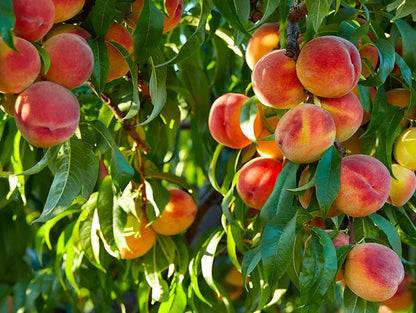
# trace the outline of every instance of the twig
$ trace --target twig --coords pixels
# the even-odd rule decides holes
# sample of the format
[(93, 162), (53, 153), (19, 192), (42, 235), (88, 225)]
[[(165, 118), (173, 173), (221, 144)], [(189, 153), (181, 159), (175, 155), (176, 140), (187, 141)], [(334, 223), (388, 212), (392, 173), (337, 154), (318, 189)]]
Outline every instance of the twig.
[(288, 18), (287, 37), (286, 56), (296, 59), (300, 52), (299, 47), (299, 28), (298, 23), (307, 13), (306, 1), (302, 1), (301, 3), (298, 3), (294, 0), (294, 1), (289, 12)]
[(353, 217), (350, 216), (348, 222), (349, 238), (349, 242), (350, 244), (354, 244), (355, 243), (354, 234)]

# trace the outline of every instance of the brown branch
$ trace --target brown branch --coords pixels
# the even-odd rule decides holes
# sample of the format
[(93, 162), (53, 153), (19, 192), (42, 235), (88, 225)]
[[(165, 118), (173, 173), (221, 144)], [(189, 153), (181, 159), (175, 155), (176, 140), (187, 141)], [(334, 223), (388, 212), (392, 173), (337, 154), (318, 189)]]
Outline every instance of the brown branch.
[(352, 244), (356, 243), (355, 242), (354, 236), (353, 217), (350, 216), (348, 220), (349, 239), (349, 243)]
[(286, 55), (296, 60), (298, 56), (300, 51), (299, 46), (299, 28), (298, 23), (307, 13), (306, 1), (302, 1), (301, 3), (298, 3), (294, 0), (294, 1), (289, 12), (288, 18), (287, 37)]
[(337, 150), (338, 150), (341, 155), (341, 157), (345, 157), (346, 153), (346, 149), (342, 147), (339, 141), (337, 140), (339, 139), (335, 139), (334, 145)]

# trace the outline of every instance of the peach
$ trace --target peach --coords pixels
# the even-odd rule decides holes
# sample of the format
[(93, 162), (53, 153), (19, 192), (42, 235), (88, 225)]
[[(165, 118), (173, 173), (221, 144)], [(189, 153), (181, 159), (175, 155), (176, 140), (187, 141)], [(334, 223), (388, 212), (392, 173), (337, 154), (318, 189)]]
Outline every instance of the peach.
[(242, 277), (242, 273), (234, 266), (231, 266), (231, 267), (228, 273), (226, 274), (225, 279), (226, 282), (231, 285), (239, 287), (244, 287), (244, 282)]
[(339, 142), (343, 142), (349, 138), (357, 131), (360, 126), (362, 122), (363, 116), (363, 109), (360, 100), (353, 94), (355, 93), (350, 92), (343, 96), (338, 98), (320, 98), (321, 103), (321, 107), (331, 113), (335, 123), (336, 127), (336, 137)]
[(383, 245), (376, 243), (362, 243), (353, 247), (348, 254), (344, 266), (344, 279), (346, 284), (355, 294), (364, 299), (369, 301), (378, 302), (384, 301), (390, 298), (396, 293), (398, 286), (404, 278), (404, 268), (398, 255), (391, 249)]
[(271, 52), (262, 57), (256, 64), (253, 70), (251, 78), (253, 90), (261, 103), (268, 106), (281, 109), (294, 107), (305, 99), (305, 94), (304, 89), (296, 74), (296, 64), (294, 59), (286, 56), (286, 50), (280, 49)]
[(45, 38), (46, 40), (56, 35), (64, 33), (70, 33), (75, 34), (81, 36), (87, 43), (91, 35), (88, 31), (80, 26), (71, 24), (55, 24), (51, 30), (46, 34)]
[[(268, 157), (277, 159), (282, 160), (283, 156), (281, 151), (276, 142), (273, 138), (272, 140), (258, 140), (256, 148), (259, 155), (263, 157)], [(274, 129), (275, 129), (279, 120), (280, 119), (276, 116), (267, 119), (267, 123)], [(272, 135), (274, 133), (270, 133), (268, 129), (264, 127), (257, 139), (268, 137)]]
[[(110, 43), (106, 43), (109, 60), (110, 64), (107, 82), (114, 80), (123, 76), (129, 71), (129, 67), (127, 62), (124, 58), (122, 54), (112, 45)], [(129, 54), (133, 53), (134, 47), (133, 38), (129, 31), (122, 25), (117, 23), (113, 23), (110, 27), (105, 37), (106, 41), (114, 42), (119, 44), (125, 48)]]
[(262, 208), (272, 193), (277, 178), (282, 169), (282, 162), (276, 159), (259, 157), (251, 160), (243, 165), (238, 176), (236, 184), (237, 191), (244, 203), (250, 207), (259, 210)]
[(324, 36), (315, 38), (305, 43), (301, 50), (296, 63), (296, 72), (299, 79), (303, 86), (309, 91), (319, 97), (332, 98), (340, 97), (351, 91), (357, 85), (361, 72), (361, 59), (358, 49), (350, 42), (340, 37), (332, 36)]
[(168, 188), (171, 195), (170, 200), (163, 210), (162, 214), (157, 217), (152, 223), (151, 226), (156, 233), (163, 235), (175, 235), (184, 232), (192, 224), (195, 219), (198, 208), (192, 196), (186, 192), (176, 188)]
[[(359, 49), (359, 53), (361, 58), (363, 59), (367, 59), (371, 65), (373, 70), (375, 70), (377, 66), (379, 58), (379, 56), (377, 48), (373, 46), (368, 45), (360, 48)], [(365, 62), (362, 61), (362, 74), (364, 77), (368, 77), (372, 72), (372, 71)]]
[(145, 254), (155, 245), (156, 241), (157, 235), (151, 227), (147, 226), (148, 222), (146, 216), (142, 213), (136, 218), (128, 214), (126, 225), (124, 231), (124, 236), (126, 243), (126, 247), (120, 247), (120, 253), (121, 259), (132, 259), (137, 258)]
[(8, 47), (4, 41), (0, 39), (0, 92), (7, 93), (19, 93), (21, 92), (35, 81), (41, 69), (41, 60), (37, 50), (30, 42), (22, 38), (17, 37), (13, 37), (13, 41), (16, 48), (19, 52), (17, 52)]
[(333, 143), (336, 135), (336, 128), (334, 120), (329, 112), (313, 104), (306, 103), (294, 107), (284, 114), (277, 125), (275, 132), (275, 139), (284, 156), (292, 162), (303, 163), (310, 163), (318, 160)]
[[(163, 34), (171, 30), (177, 26), (182, 16), (183, 8), (183, 0), (165, 0), (165, 9), (167, 14), (165, 14), (164, 21)], [(143, 8), (143, 0), (137, 0), (133, 2), (132, 7), (131, 13), (125, 18), (126, 23), (135, 30), (137, 24), (140, 17), (141, 12)]]
[(396, 139), (393, 151), (394, 158), (399, 164), (413, 171), (416, 171), (416, 127), (412, 127), (402, 132), (400, 136)]
[(337, 209), (346, 214), (353, 217), (363, 217), (372, 214), (383, 206), (389, 195), (391, 183), (390, 173), (384, 164), (375, 158), (364, 154), (356, 154), (345, 157), (341, 160), (340, 185), (339, 193), (333, 204)]
[(265, 55), (271, 52), (278, 47), (279, 42), (280, 38), (279, 31), (279, 23), (266, 23), (262, 25), (253, 33), (251, 38), (248, 43), (245, 53), (245, 59), (248, 66), (252, 71), (256, 63)]
[[(241, 129), (239, 119), (242, 106), (245, 101), (249, 99), (247, 96), (240, 94), (232, 93), (228, 93), (221, 96), (215, 100), (211, 107), (209, 115), (208, 124), (211, 135), (216, 141), (225, 146), (236, 149), (240, 149), (245, 147), (252, 143), (250, 139), (245, 136)], [(257, 138), (263, 128), (263, 127), (259, 113), (254, 122), (253, 129), (254, 127), (254, 133)]]
[(31, 0), (12, 0), (13, 8), (16, 19), (13, 31), (14, 35), (24, 38), (30, 41), (36, 41), (42, 38), (52, 27), (54, 23), (54, 5), (52, 0), (39, 0), (35, 1)]
[[(408, 105), (409, 107), (410, 101), (410, 91), (406, 89), (402, 88), (396, 88), (390, 90), (386, 92), (386, 97), (387, 103), (390, 105), (394, 105), (403, 108), (407, 108)], [(414, 105), (409, 111), (405, 119), (402, 120), (402, 128), (403, 128), (407, 127), (408, 123), (408, 119), (416, 119), (416, 108)]]
[[(311, 187), (305, 191), (303, 195), (299, 195), (298, 198), (300, 203), (302, 207), (306, 209), (309, 205), (312, 197), (313, 192), (315, 191), (315, 187)], [(300, 179), (299, 177), (298, 187), (302, 187), (303, 186), (309, 182), (311, 178), (310, 175), (311, 174), (308, 167), (301, 173)], [(341, 214), (343, 212), (341, 212), (337, 209), (332, 204), (327, 213), (327, 217), (335, 217)], [(320, 212), (318, 216), (322, 216)]]
[(407, 273), (406, 272), (404, 278), (399, 285), (397, 290), (395, 294), (390, 298), (382, 302), (381, 305), (387, 307), (393, 311), (401, 311), (410, 308), (413, 302), (412, 297), (412, 293), (409, 289), (409, 285), (414, 281), (414, 277)]
[(17, 96), (16, 94), (4, 94), (3, 96), (3, 100), (1, 104), (1, 109), (6, 113), (12, 116), (14, 116), (14, 107)]
[(74, 133), (79, 123), (80, 111), (80, 106), (78, 100), (69, 90), (62, 86), (52, 82), (46, 81), (42, 81), (33, 84), (20, 94), (17, 99), (15, 105), (15, 112), (14, 112), (16, 124), (25, 139), (34, 146), (39, 147), (49, 147), (63, 142), (70, 138)]
[(54, 23), (59, 23), (68, 20), (73, 17), (79, 12), (80, 12), (83, 7), (85, 3), (85, 0), (51, 0), (54, 4), (55, 12), (55, 16)]
[(414, 172), (398, 164), (394, 163), (392, 166), (392, 171), (395, 178), (391, 177), (391, 187), (389, 195), (387, 202), (397, 207), (403, 206), (413, 195), (416, 189), (416, 176)]
[(91, 75), (93, 68), (94, 57), (91, 49), (87, 43), (80, 36), (70, 33), (63, 33), (54, 36), (45, 41), (43, 47), (50, 57), (50, 67), (48, 71), (44, 76), (45, 79), (59, 84), (69, 89), (75, 88), (83, 84)]

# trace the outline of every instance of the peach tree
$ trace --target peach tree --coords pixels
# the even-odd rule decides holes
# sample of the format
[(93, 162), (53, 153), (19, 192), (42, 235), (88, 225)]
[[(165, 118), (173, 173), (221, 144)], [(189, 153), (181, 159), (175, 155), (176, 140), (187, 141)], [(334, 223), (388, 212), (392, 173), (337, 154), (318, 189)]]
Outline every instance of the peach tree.
[(416, 127), (416, 90), (414, 76), (416, 69), (416, 3), (408, 0), (182, 0), (3, 0), (0, 4), (0, 312), (238, 312), (413, 312), (416, 235)]

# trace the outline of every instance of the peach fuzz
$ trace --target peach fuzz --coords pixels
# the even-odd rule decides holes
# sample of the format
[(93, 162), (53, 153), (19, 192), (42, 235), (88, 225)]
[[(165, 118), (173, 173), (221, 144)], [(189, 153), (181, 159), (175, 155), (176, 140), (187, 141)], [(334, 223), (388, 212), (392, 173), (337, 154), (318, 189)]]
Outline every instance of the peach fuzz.
[(391, 178), (391, 187), (389, 195), (387, 202), (397, 207), (403, 206), (413, 195), (416, 189), (416, 176), (414, 172), (398, 164), (394, 163), (392, 166), (392, 170), (394, 177)]
[(54, 4), (55, 12), (55, 16), (54, 23), (58, 23), (69, 20), (69, 19), (73, 17), (79, 12), (80, 12), (83, 7), (85, 3), (85, 0), (51, 0)]
[(346, 214), (353, 217), (363, 217), (372, 214), (383, 206), (389, 195), (391, 183), (390, 173), (384, 164), (375, 158), (364, 154), (356, 154), (345, 157), (341, 160), (340, 187), (338, 195), (333, 204), (337, 209)]
[(50, 0), (12, 0), (13, 8), (16, 19), (13, 31), (14, 35), (24, 38), (30, 41), (36, 41), (42, 38), (52, 27), (54, 23), (54, 3)]
[(315, 105), (306, 103), (296, 106), (284, 114), (277, 125), (275, 132), (275, 139), (284, 156), (292, 162), (301, 163), (310, 163), (318, 160), (333, 143), (335, 139), (336, 132), (336, 128), (334, 120), (329, 112)]
[(258, 157), (251, 160), (243, 165), (239, 173), (236, 184), (237, 191), (244, 203), (250, 207), (259, 210), (262, 208), (272, 193), (277, 178), (282, 169), (282, 165), (281, 161), (275, 159)]
[[(164, 19), (163, 34), (171, 30), (177, 26), (182, 16), (183, 8), (183, 0), (165, 0), (165, 8), (167, 15), (166, 13)], [(132, 5), (132, 9), (130, 14), (126, 16), (125, 21), (131, 28), (135, 29), (137, 24), (140, 17), (141, 12), (143, 8), (143, 0), (135, 0)]]
[(146, 216), (144, 214), (140, 214), (137, 219), (130, 215), (128, 215), (126, 225), (124, 231), (124, 238), (126, 243), (126, 247), (120, 247), (120, 253), (121, 259), (132, 259), (137, 258), (145, 254), (155, 245), (156, 241), (157, 235), (151, 227), (146, 225), (148, 222)]
[(170, 200), (163, 210), (162, 214), (157, 217), (152, 223), (151, 226), (156, 233), (163, 235), (176, 235), (186, 230), (192, 224), (195, 219), (198, 208), (192, 196), (186, 192), (176, 188), (168, 188), (171, 195)]
[(41, 69), (41, 60), (37, 50), (30, 42), (22, 38), (17, 37), (13, 37), (13, 41), (16, 48), (19, 52), (12, 50), (0, 37), (0, 92), (7, 93), (19, 93), (21, 92), (35, 81)]
[[(263, 157), (268, 157), (283, 160), (283, 156), (281, 151), (276, 142), (274, 139), (270, 139), (272, 140), (258, 140), (257, 143), (256, 149), (259, 155)], [(270, 128), (275, 129), (279, 120), (279, 118), (275, 116), (273, 117), (267, 118), (267, 123), (272, 127)], [(274, 133), (270, 133), (268, 129), (265, 126), (259, 135), (258, 135), (257, 139), (259, 139), (271, 136)]]
[(279, 23), (266, 23), (262, 25), (253, 33), (251, 38), (248, 43), (245, 53), (245, 59), (248, 66), (252, 71), (256, 63), (265, 55), (271, 52), (278, 47), (279, 42), (280, 38), (279, 31)]
[[(305, 191), (303, 195), (299, 195), (298, 198), (300, 203), (303, 208), (307, 209), (310, 203), (313, 194), (315, 190), (315, 187), (311, 187)], [(311, 174), (308, 167), (301, 173), (301, 175), (299, 178), (298, 187), (302, 187), (303, 186), (309, 182), (311, 178), (310, 175)], [(342, 212), (335, 208), (332, 204), (327, 213), (327, 217), (334, 217), (339, 216)], [(320, 214), (319, 212), (318, 216), (322, 216), (321, 212)]]
[(321, 103), (321, 107), (331, 113), (336, 125), (336, 137), (339, 142), (343, 142), (349, 138), (357, 131), (360, 126), (362, 122), (363, 116), (363, 109), (361, 103), (354, 93), (350, 92), (343, 96), (338, 98), (320, 98)]
[[(123, 76), (129, 71), (129, 67), (127, 62), (124, 58), (122, 54), (110, 43), (106, 43), (109, 60), (110, 64), (107, 82), (114, 80)], [(110, 42), (114, 42), (119, 44), (125, 48), (129, 54), (133, 53), (134, 47), (133, 38), (129, 31), (122, 25), (117, 23), (113, 23), (105, 36), (105, 40)]]
[(33, 84), (20, 94), (17, 99), (15, 105), (15, 118), (16, 124), (25, 139), (34, 146), (39, 147), (48, 147), (56, 145), (65, 141), (71, 137), (78, 126), (80, 114), (80, 106), (78, 100), (69, 90), (62, 86), (52, 82), (46, 81), (41, 81)]
[(87, 43), (91, 35), (88, 31), (80, 26), (71, 24), (55, 24), (51, 30), (46, 34), (45, 38), (46, 40), (56, 35), (64, 33), (70, 33), (75, 34), (81, 36)]
[(315, 38), (305, 43), (301, 50), (296, 63), (296, 72), (299, 79), (303, 86), (309, 91), (319, 97), (332, 98), (340, 97), (351, 91), (357, 85), (361, 72), (361, 59), (358, 49), (350, 42), (340, 37), (332, 36), (324, 36)]
[[(396, 88), (390, 90), (386, 92), (386, 97), (387, 103), (390, 105), (394, 105), (403, 108), (407, 108), (410, 104), (410, 91), (406, 89), (402, 88)], [(405, 118), (402, 121), (402, 128), (403, 128), (407, 127), (408, 123), (408, 119), (416, 119), (416, 106), (413, 105), (413, 106), (409, 111)]]
[(44, 76), (44, 79), (55, 82), (69, 89), (75, 88), (83, 84), (90, 76), (92, 72), (94, 59), (93, 52), (84, 39), (77, 35), (70, 33), (63, 33), (49, 38), (43, 45), (44, 50), (48, 53), (51, 62), (49, 70)]
[[(250, 98), (242, 94), (232, 93), (228, 93), (221, 96), (215, 100), (211, 107), (209, 115), (208, 124), (210, 132), (213, 138), (219, 143), (230, 148), (239, 149), (244, 148), (253, 142), (245, 136), (240, 127), (240, 114), (243, 103)], [(263, 128), (260, 116), (258, 113), (253, 126), (256, 137), (260, 134)]]
[(405, 276), (402, 282), (400, 283), (396, 292), (392, 297), (382, 302), (381, 305), (387, 307), (393, 311), (401, 311), (410, 308), (413, 302), (412, 297), (412, 293), (409, 288), (409, 285), (414, 282), (414, 278), (409, 274), (405, 272)]
[(398, 255), (391, 249), (383, 245), (375, 243), (362, 243), (353, 247), (348, 254), (344, 264), (344, 279), (346, 284), (355, 294), (364, 299), (369, 301), (378, 302), (384, 301), (390, 298), (396, 293), (398, 286), (404, 278), (404, 268)]
[(393, 151), (394, 158), (399, 164), (413, 171), (416, 171), (416, 127), (412, 127), (402, 132), (400, 136), (396, 139)]
[(294, 59), (286, 56), (286, 51), (282, 49), (270, 52), (264, 56), (256, 63), (251, 76), (253, 90), (261, 103), (268, 106), (281, 109), (294, 107), (305, 99), (305, 94), (304, 89), (296, 74), (296, 64)]

